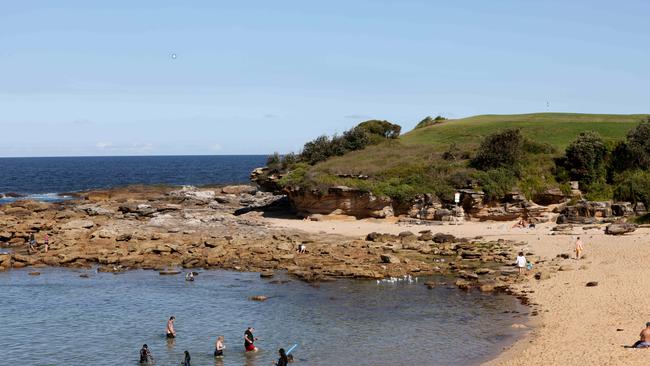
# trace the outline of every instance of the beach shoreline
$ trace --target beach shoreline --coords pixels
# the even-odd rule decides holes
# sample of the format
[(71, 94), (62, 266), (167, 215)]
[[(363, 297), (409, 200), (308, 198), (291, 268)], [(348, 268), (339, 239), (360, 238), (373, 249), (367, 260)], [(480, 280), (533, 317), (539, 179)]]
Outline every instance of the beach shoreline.
[[(84, 192), (81, 199), (57, 203), (19, 202), (0, 206), (0, 234), (4, 247), (23, 252), (29, 232), (50, 233), (54, 241), (50, 252), (35, 254), (0, 254), (3, 269), (48, 266), (88, 268), (97, 264), (102, 271), (119, 272), (133, 268), (164, 270), (170, 268), (214, 268), (253, 272), (271, 276), (275, 270), (282, 270), (299, 279), (311, 282), (340, 278), (379, 279), (394, 276), (440, 274), (458, 277), (455, 286), (470, 291), (505, 291), (523, 300), (530, 309), (530, 318), (524, 325), (527, 334), (485, 364), (493, 365), (556, 364), (648, 364), (650, 353), (621, 347), (634, 343), (642, 326), (650, 317), (644, 306), (650, 291), (650, 279), (640, 275), (650, 256), (644, 251), (650, 229), (642, 228), (621, 236), (605, 235), (603, 225), (577, 226), (558, 232), (552, 222), (539, 224), (532, 228), (513, 228), (513, 222), (465, 222), (459, 225), (413, 221), (401, 222), (397, 219), (357, 219), (341, 216), (319, 217), (317, 221), (291, 218), (280, 213), (258, 210), (250, 204), (274, 202), (282, 198), (257, 193), (247, 185), (210, 190), (146, 187)], [(535, 266), (523, 278), (517, 277), (512, 264), (517, 251), (524, 251)], [(570, 258), (576, 236), (583, 236), (586, 257), (578, 261)], [(295, 252), (301, 243), (308, 249), (305, 255)], [(591, 281), (599, 282), (594, 288), (584, 286)], [(439, 235), (450, 242), (431, 240)]]

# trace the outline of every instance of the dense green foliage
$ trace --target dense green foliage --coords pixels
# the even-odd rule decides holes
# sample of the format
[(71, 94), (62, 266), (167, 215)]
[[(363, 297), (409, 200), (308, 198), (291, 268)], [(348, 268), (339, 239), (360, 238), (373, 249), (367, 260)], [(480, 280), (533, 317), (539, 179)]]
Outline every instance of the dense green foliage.
[(645, 195), (643, 190), (646, 177), (641, 173), (631, 173), (650, 168), (650, 122), (642, 122), (648, 117), (643, 115), (593, 115), (545, 113), (541, 114), (502, 116), (479, 116), (456, 120), (425, 118), (419, 128), (397, 138), (396, 126), (384, 121), (367, 121), (339, 136), (318, 138), (308, 143), (300, 154), (292, 156), (291, 162), (285, 163), (288, 155), (281, 158), (273, 157), (271, 162), (288, 172), (280, 184), (324, 188), (334, 185), (343, 185), (358, 188), (406, 202), (423, 193), (432, 193), (444, 200), (451, 200), (455, 191), (461, 188), (481, 189), (489, 200), (497, 200), (516, 190), (531, 199), (551, 188), (558, 187), (566, 194), (570, 194), (569, 180), (579, 180), (581, 189), (588, 199), (621, 199), (641, 201)]
[(415, 129), (417, 129), (425, 127), (432, 125), (441, 123), (446, 120), (448, 120), (444, 117), (439, 115), (434, 118), (427, 116), (416, 125)]
[(496, 169), (506, 167), (513, 169), (520, 163), (522, 155), (522, 150), (524, 139), (519, 129), (507, 129), (487, 136), (480, 145), (476, 156), (471, 163), (475, 168), (482, 170)]
[(578, 137), (566, 148), (565, 155), (565, 166), (573, 180), (577, 180), (586, 186), (604, 178), (606, 173), (605, 169), (606, 165), (606, 160), (609, 153), (608, 149), (604, 141), (597, 132), (590, 131), (580, 132)]
[(627, 171), (621, 176), (614, 190), (614, 198), (621, 201), (627, 201), (635, 203), (640, 202), (644, 203), (646, 207), (650, 207), (650, 172), (642, 170)]

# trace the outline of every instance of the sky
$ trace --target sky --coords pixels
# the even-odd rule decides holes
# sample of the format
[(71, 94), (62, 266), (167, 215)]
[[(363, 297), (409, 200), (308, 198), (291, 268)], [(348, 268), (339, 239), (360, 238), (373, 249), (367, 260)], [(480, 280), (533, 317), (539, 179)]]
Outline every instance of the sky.
[(502, 114), (553, 111), (595, 113), (648, 113), (650, 92), (650, 32), (647, 25), (650, 1), (522, 1), (518, 0), (430, 1), (224, 1), (209, 0), (16, 1), (0, 0), (0, 156), (57, 156), (251, 154), (298, 151), (306, 141), (321, 135), (339, 133), (367, 119), (385, 119), (411, 130), (424, 116), (439, 114), (451, 118), (497, 113)]

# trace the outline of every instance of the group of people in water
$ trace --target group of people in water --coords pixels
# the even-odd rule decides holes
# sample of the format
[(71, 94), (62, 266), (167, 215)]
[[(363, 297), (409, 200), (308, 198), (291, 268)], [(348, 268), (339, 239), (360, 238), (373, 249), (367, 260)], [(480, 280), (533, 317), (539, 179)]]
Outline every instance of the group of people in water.
[[(255, 330), (253, 327), (248, 327), (244, 333), (243, 339), (245, 352), (257, 352), (258, 348), (253, 344), (259, 339), (253, 335)], [(149, 365), (153, 363), (154, 359), (150, 350), (147, 344), (144, 344), (140, 350), (140, 363), (144, 365)], [(289, 353), (293, 350), (293, 346), (287, 353), (283, 347), (278, 350), (279, 358), (275, 365), (278, 366), (287, 366), (289, 362), (293, 362), (293, 358)], [(224, 336), (222, 335), (217, 337), (214, 348), (214, 358), (220, 358), (224, 357), (224, 352), (226, 348)], [(166, 338), (171, 339), (176, 338), (176, 333), (174, 325), (176, 318), (172, 315), (167, 322), (165, 332)], [(191, 357), (187, 349), (184, 353), (184, 359), (181, 364), (181, 366), (191, 366)]]

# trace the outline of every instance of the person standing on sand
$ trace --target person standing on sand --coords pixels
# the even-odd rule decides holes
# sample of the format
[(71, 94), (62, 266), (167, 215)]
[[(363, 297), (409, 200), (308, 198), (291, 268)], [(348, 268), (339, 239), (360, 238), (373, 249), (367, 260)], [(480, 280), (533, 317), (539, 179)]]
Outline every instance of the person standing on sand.
[(223, 357), (223, 351), (224, 351), (226, 347), (224, 343), (224, 336), (218, 336), (215, 346), (214, 357)]
[(575, 248), (576, 260), (579, 260), (583, 251), (583, 244), (579, 236), (577, 239), (575, 243)]
[(632, 347), (633, 348), (650, 348), (650, 322), (646, 322), (646, 328), (643, 329), (640, 334), (640, 340), (635, 343)]
[(519, 275), (523, 275), (527, 265), (527, 261), (525, 257), (523, 252), (519, 252), (517, 257), (516, 260), (516, 265), (518, 269), (518, 273)]
[(166, 337), (169, 338), (174, 338), (176, 337), (176, 333), (174, 327), (175, 316), (171, 316), (168, 321), (167, 323), (166, 332)]
[(248, 352), (257, 352), (258, 348), (254, 346), (254, 342), (258, 339), (254, 337), (253, 332), (256, 330), (252, 327), (248, 327), (244, 335), (244, 341), (245, 351)]

